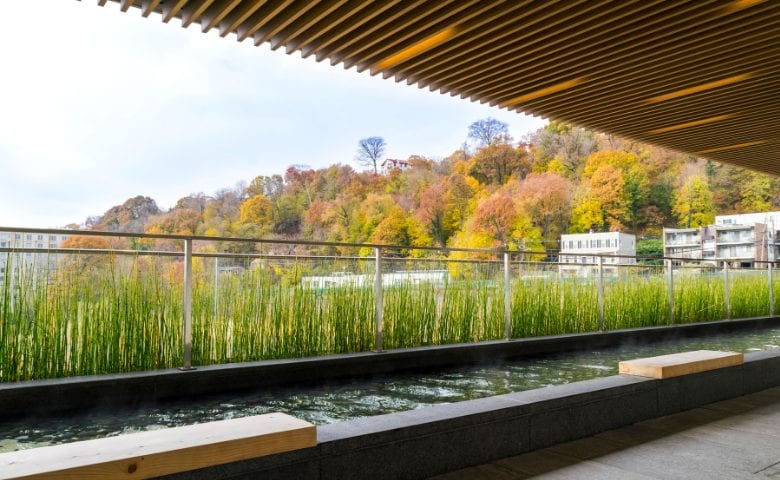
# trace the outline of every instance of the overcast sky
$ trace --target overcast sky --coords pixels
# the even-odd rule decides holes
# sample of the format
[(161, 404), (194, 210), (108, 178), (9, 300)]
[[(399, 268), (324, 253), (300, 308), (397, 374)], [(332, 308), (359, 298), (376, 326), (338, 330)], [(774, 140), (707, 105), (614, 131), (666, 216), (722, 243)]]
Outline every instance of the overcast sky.
[(508, 123), (515, 139), (543, 125), (543, 121), (372, 76), (291, 55), (218, 36), (216, 31), (203, 35), (197, 25), (183, 30), (176, 19), (165, 25), (156, 14), (144, 20), (136, 8), (122, 14), (113, 2), (101, 9), (94, 1), (40, 0), (2, 0), (3, 18), (11, 18), (0, 31), (0, 226), (57, 227), (98, 214), (138, 193), (153, 197), (163, 209), (171, 207), (178, 198), (193, 192), (211, 193), (262, 174), (282, 173), (291, 164), (304, 164), (316, 168), (336, 163), (354, 164), (357, 140), (377, 134), (388, 141), (387, 158), (405, 158), (414, 153), (435, 158), (445, 157), (464, 142), (470, 122), (490, 115)]

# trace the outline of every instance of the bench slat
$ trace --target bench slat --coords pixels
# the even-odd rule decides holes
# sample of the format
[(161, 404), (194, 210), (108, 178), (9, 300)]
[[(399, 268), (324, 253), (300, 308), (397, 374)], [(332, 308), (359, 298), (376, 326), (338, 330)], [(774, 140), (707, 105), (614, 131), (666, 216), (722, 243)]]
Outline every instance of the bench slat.
[(745, 356), (741, 353), (704, 350), (693, 351), (619, 362), (619, 373), (661, 379), (668, 378), (743, 364)]
[(70, 480), (81, 479), (144, 479), (309, 447), (316, 446), (316, 426), (281, 412), (262, 415), (137, 433), (0, 454), (0, 479)]

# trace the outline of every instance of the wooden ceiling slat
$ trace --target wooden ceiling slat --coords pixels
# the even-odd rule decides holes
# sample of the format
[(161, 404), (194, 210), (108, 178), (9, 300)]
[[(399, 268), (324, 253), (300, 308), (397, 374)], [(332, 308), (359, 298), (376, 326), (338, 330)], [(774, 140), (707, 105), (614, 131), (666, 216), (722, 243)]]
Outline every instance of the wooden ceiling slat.
[(261, 0), (251, 1), (241, 0), (238, 5), (234, 7), (228, 12), (223, 12), (222, 18), (215, 19), (215, 26), (219, 27), (220, 36), (224, 37), (233, 32), (244, 22), (266, 3), (266, 0)]
[(256, 32), (272, 20), (278, 15), (293, 4), (293, 0), (270, 0), (236, 28), (237, 37), (239, 41), (243, 41), (248, 38), (253, 37)]
[(168, 23), (171, 19), (176, 17), (181, 14), (181, 11), (188, 0), (178, 0), (171, 2), (166, 2), (163, 6), (163, 22)]
[(273, 37), (318, 4), (318, 1), (312, 0), (299, 0), (299, 7), (290, 9), (289, 15), (280, 15), (270, 22), (267, 23), (255, 32), (254, 37), (254, 44), (258, 46)]
[(780, 88), (780, 80), (776, 79), (765, 84), (751, 88), (742, 87), (740, 94), (734, 94), (734, 89), (724, 88), (717, 92), (704, 93), (664, 105), (642, 105), (641, 109), (631, 110), (623, 113), (614, 109), (610, 115), (600, 114), (594, 121), (595, 128), (602, 128), (606, 125), (621, 124), (627, 116), (632, 119), (631, 126), (621, 127), (625, 131), (643, 131), (659, 127), (661, 123), (670, 122), (682, 123), (693, 119), (742, 110), (754, 106), (758, 106), (757, 102), (777, 104), (777, 96), (766, 92), (766, 87)]
[[(527, 91), (533, 91), (562, 79), (583, 77), (589, 75), (604, 75), (605, 67), (616, 65), (619, 57), (628, 61), (634, 59), (632, 55), (636, 45), (628, 41), (626, 34), (635, 31), (645, 31), (656, 32), (650, 28), (662, 23), (669, 28), (676, 26), (675, 33), (685, 30), (681, 24), (691, 21), (690, 12), (699, 7), (696, 1), (676, 9), (672, 18), (656, 15), (655, 20), (644, 18), (636, 19), (632, 26), (624, 26), (621, 30), (602, 37), (600, 42), (578, 42), (569, 47), (554, 54), (542, 54), (525, 57), (525, 62), (521, 63), (520, 59), (505, 56), (494, 60), (481, 76), (479, 71), (465, 71), (462, 76), (448, 84), (448, 89), (459, 91), (462, 98), (472, 95), (465, 93), (480, 88), (494, 88), (503, 84), (507, 79), (516, 78), (521, 74), (524, 80), (507, 99)], [(556, 80), (551, 78), (550, 72), (557, 69), (561, 71)], [(604, 51), (610, 51), (608, 58), (604, 58)], [(429, 86), (441, 90), (439, 86), (434, 84)]]
[(478, 39), (506, 31), (508, 25), (518, 21), (518, 17), (534, 8), (533, 0), (508, 2), (498, 7), (484, 7), (489, 8), (485, 13), (464, 22), (458, 28), (457, 33), (452, 40), (433, 48), (424, 56), (414, 57), (409, 59), (383, 71), (383, 78), (395, 77), (396, 81), (406, 80), (409, 84), (414, 83), (406, 75), (408, 71), (416, 73), (438, 68), (450, 61), (455, 50), (460, 53), (471, 44), (474, 49), (478, 48), (476, 44)]
[[(759, 108), (762, 104), (767, 105), (767, 96), (759, 96), (747, 103), (740, 101), (735, 101), (729, 94), (717, 99), (713, 99), (714, 106), (703, 109), (697, 109), (693, 111), (682, 105), (678, 107), (657, 111), (643, 112), (632, 117), (633, 122), (630, 127), (622, 127), (622, 131), (638, 134), (652, 131), (661, 128), (666, 128), (708, 118), (713, 118), (725, 115), (741, 115), (744, 110)], [(615, 118), (601, 121), (605, 125), (613, 125), (621, 120)]]
[[(573, 109), (568, 103), (559, 101), (554, 103), (548, 102), (543, 106), (534, 106), (529, 109), (537, 111), (551, 111), (565, 115), (579, 112), (599, 121), (613, 119), (619, 121), (624, 120), (628, 116), (634, 117), (648, 112), (661, 118), (670, 105), (680, 105), (692, 111), (701, 109), (699, 105), (702, 100), (706, 103), (710, 99), (717, 99), (724, 91), (731, 95), (735, 88), (740, 88), (739, 92), (750, 94), (751, 89), (765, 89), (758, 81), (771, 81), (771, 76), (767, 78), (757, 67), (760, 61), (746, 64), (740, 64), (753, 71), (758, 79), (751, 79), (732, 85), (678, 98), (670, 102), (662, 102), (650, 105), (646, 101), (649, 97), (638, 91), (626, 87), (626, 97), (616, 96), (612, 92), (603, 88), (603, 82), (598, 82), (597, 88), (566, 92), (573, 98), (572, 102), (582, 103), (581, 108)], [(713, 75), (722, 75), (741, 70), (725, 70), (720, 72), (714, 71)], [(604, 96), (604, 102), (594, 102), (593, 97)], [(706, 75), (703, 79), (703, 83), (713, 77)], [(689, 80), (691, 76), (687, 75), (679, 78)], [(769, 65), (777, 63), (775, 58)]]
[[(180, 17), (184, 27), (198, 21), (205, 32), (218, 25), (221, 34), (236, 33), (239, 41), (252, 37), (257, 44), (269, 41), (272, 49), (281, 48), (360, 70), (479, 102), (554, 119), (638, 141), (780, 175), (780, 11), (780, 1), (751, 2), (727, 0), (603, 0), (320, 0), (113, 0), (124, 11), (140, 6), (143, 16), (159, 11), (164, 22)], [(671, 94), (669, 98), (649, 104), (648, 99)]]
[(351, 21), (358, 13), (365, 12), (365, 9), (371, 5), (371, 1), (355, 0), (349, 0), (346, 4), (335, 11), (323, 19), (320, 23), (308, 26), (302, 33), (292, 36), (288, 41), (284, 41), (283, 43), (288, 54), (304, 49), (306, 45), (310, 45), (330, 32), (339, 32), (339, 27), (343, 26), (347, 21)]
[[(470, 54), (471, 62), (466, 58), (452, 64), (447, 68), (417, 83), (433, 91), (445, 89), (450, 91), (461, 88), (460, 84), (477, 81), (495, 75), (497, 71), (508, 68), (526, 69), (540, 61), (558, 57), (565, 53), (571, 56), (579, 50), (579, 55), (590, 52), (591, 44), (585, 40), (587, 35), (573, 35), (571, 31), (547, 28), (548, 22), (544, 18), (531, 29), (520, 25), (512, 28), (523, 32), (512, 36), (512, 41), (492, 43), (487, 47), (480, 49), (478, 54)], [(611, 16), (600, 17), (595, 12), (599, 11), (598, 2), (585, 2), (586, 8), (590, 10), (577, 9), (559, 13), (552, 21), (556, 26), (568, 25), (593, 15), (601, 29), (606, 33), (613, 42), (624, 36), (625, 25), (618, 31), (608, 28), (613, 24)], [(612, 4), (610, 8), (631, 8), (628, 12), (629, 16), (633, 13), (643, 21), (646, 15), (645, 7), (655, 5), (654, 1), (637, 5), (633, 3)], [(662, 4), (668, 9), (680, 8), (667, 2)]]
[(575, 97), (571, 91), (567, 96), (551, 96), (536, 103), (537, 108), (562, 108), (576, 100), (578, 108), (588, 109), (592, 106), (601, 106), (601, 112), (626, 109), (626, 112), (646, 106), (646, 99), (680, 89), (680, 85), (700, 85), (709, 81), (719, 80), (730, 75), (729, 72), (758, 72), (764, 69), (762, 65), (767, 64), (764, 55), (772, 54), (771, 44), (762, 45), (760, 40), (772, 34), (761, 34), (747, 39), (741, 43), (732, 43), (727, 57), (697, 62), (696, 68), (690, 68), (691, 59), (681, 64), (668, 65), (647, 64), (640, 70), (634, 70), (631, 75), (621, 75), (620, 77), (596, 78), (583, 87), (587, 94)]
[(337, 0), (329, 2), (323, 2), (299, 18), (283, 31), (276, 35), (270, 39), (271, 49), (275, 50), (284, 44), (289, 44), (291, 40), (317, 25), (330, 15), (347, 4), (347, 0)]
[[(678, 58), (669, 52), (659, 49), (643, 56), (625, 57), (625, 67), (621, 64), (615, 64), (608, 66), (592, 63), (587, 70), (571, 71), (570, 74), (586, 76), (591, 75), (597, 79), (601, 77), (601, 81), (614, 81), (620, 78), (631, 78), (638, 76), (641, 68), (650, 67), (660, 67), (667, 61)], [(682, 41), (672, 47), (685, 57), (687, 49), (695, 50), (699, 48), (706, 50), (708, 46), (699, 44), (693, 39)], [(703, 32), (700, 36), (703, 41), (710, 37), (715, 39), (726, 27), (711, 31), (706, 36)], [(503, 100), (486, 96), (480, 101), (497, 103)], [(536, 108), (532, 101), (525, 105), (519, 107), (531, 109)], [(750, 32), (748, 28), (741, 28), (741, 30)], [(739, 42), (740, 38), (733, 41)], [(509, 98), (505, 93), (504, 98)], [(540, 98), (537, 102), (542, 101)]]
[[(358, 32), (354, 32), (347, 38), (339, 42), (331, 44), (328, 48), (320, 49), (316, 54), (317, 61), (321, 61), (328, 57), (332, 65), (338, 64), (340, 58), (346, 57), (355, 44), (359, 45), (366, 39), (390, 25), (395, 21), (424, 4), (426, 0), (410, 0), (401, 2), (397, 6), (385, 12), (378, 21), (372, 22), (366, 22), (358, 26)], [(444, 0), (448, 2), (453, 0)]]
[(338, 28), (332, 30), (321, 38), (314, 44), (301, 47), (301, 57), (306, 58), (312, 55), (319, 61), (323, 60), (325, 56), (322, 52), (335, 43), (339, 42), (343, 39), (347, 39), (351, 35), (356, 32), (364, 25), (371, 22), (374, 18), (378, 18), (395, 9), (403, 0), (388, 0), (372, 7), (375, 8), (367, 8), (339, 23)]
[[(558, 106), (548, 106), (540, 110), (536, 105), (529, 104), (519, 108), (531, 111), (546, 111), (553, 112), (557, 115), (569, 115), (579, 112), (587, 115), (595, 121), (599, 119), (602, 112), (614, 112), (616, 107), (623, 105), (623, 100), (620, 99), (610, 98), (602, 102), (593, 102), (592, 98), (598, 98), (598, 93), (594, 93), (588, 98), (583, 96), (578, 92), (569, 92), (574, 100), (571, 102), (559, 103)], [(637, 94), (635, 98), (626, 100), (629, 105), (633, 105), (649, 98), (649, 96), (643, 97)], [(682, 69), (679, 71), (696, 71), (696, 69)], [(728, 69), (724, 74), (729, 75)], [(605, 81), (609, 84), (609, 78)]]
[(217, 0), (200, 16), (199, 21), (201, 27), (201, 31), (205, 33), (218, 26), (221, 21), (237, 7), (243, 3), (247, 3), (242, 0)]
[[(451, 78), (466, 68), (479, 67), (494, 59), (497, 52), (508, 52), (514, 56), (514, 61), (519, 61), (523, 58), (532, 58), (539, 53), (553, 48), (558, 43), (563, 43), (582, 37), (576, 32), (567, 34), (565, 29), (560, 30), (548, 28), (550, 9), (545, 9), (543, 3), (535, 3), (533, 9), (517, 21), (511, 21), (500, 30), (485, 37), (480, 37), (463, 47), (454, 49), (452, 53), (448, 52), (444, 58), (433, 57), (431, 63), (418, 67), (414, 73), (400, 72), (398, 79), (406, 79), (408, 84), (416, 83), (421, 87), (429, 87), (432, 91), (438, 89), (431, 84), (436, 80)], [(605, 28), (612, 23), (612, 18), (599, 10), (594, 2), (585, 1), (586, 10), (577, 9), (578, 4), (572, 3), (567, 9), (557, 12), (559, 16), (557, 22), (552, 22), (559, 26), (584, 23), (592, 24), (594, 28)], [(635, 3), (626, 2), (612, 5), (608, 11), (629, 7), (637, 8)]]
[(199, 20), (201, 16), (215, 0), (201, 0), (199, 1), (189, 0), (182, 11), (182, 26), (186, 28), (191, 24)]
[[(640, 51), (634, 50), (640, 48), (638, 44), (628, 51), (614, 52), (610, 59), (611, 63), (607, 65), (595, 58), (584, 59), (578, 62), (576, 57), (561, 61), (560, 68), (561, 75), (600, 78), (609, 78), (613, 72), (617, 72), (621, 78), (633, 75), (635, 70), (648, 66), (660, 66), (673, 61), (690, 58), (692, 52), (707, 51), (710, 47), (707, 41), (718, 44), (720, 36), (724, 30), (738, 29), (746, 35), (753, 33), (753, 28), (766, 28), (760, 19), (753, 22), (736, 23), (729, 25), (711, 25), (705, 30), (698, 30), (697, 35), (690, 35), (684, 25), (680, 25), (669, 34), (676, 36), (676, 41), (642, 45)], [(517, 94), (511, 87), (502, 81), (513, 76), (516, 72), (507, 72), (501, 77), (493, 77), (488, 81), (476, 86), (484, 97), (496, 98), (493, 103), (497, 104)], [(537, 73), (540, 82), (552, 82), (556, 80), (554, 74), (557, 65), (550, 62), (545, 68), (540, 67)], [(461, 86), (463, 92), (461, 96), (465, 95), (467, 90)], [(533, 85), (527, 88), (537, 88)]]
[[(350, 58), (345, 58), (341, 61), (347, 69), (357, 64), (359, 72), (369, 69), (382, 60), (419, 43), (429, 37), (449, 28), (457, 26), (463, 19), (478, 13), (473, 11), (471, 7), (479, 7), (481, 0), (460, 0), (453, 3), (451, 8), (445, 9), (444, 3), (441, 9), (446, 10), (446, 14), (436, 15), (437, 11), (429, 9), (416, 16), (412, 12), (410, 18), (394, 28), (383, 32), (383, 36), (375, 36), (372, 41), (365, 42), (357, 49), (351, 52)], [(427, 17), (437, 15), (431, 21)], [(483, 7), (480, 11), (485, 12), (484, 2)]]
[(161, 2), (160, 0), (148, 0), (144, 2), (142, 13), (142, 17), (147, 17), (159, 7)]

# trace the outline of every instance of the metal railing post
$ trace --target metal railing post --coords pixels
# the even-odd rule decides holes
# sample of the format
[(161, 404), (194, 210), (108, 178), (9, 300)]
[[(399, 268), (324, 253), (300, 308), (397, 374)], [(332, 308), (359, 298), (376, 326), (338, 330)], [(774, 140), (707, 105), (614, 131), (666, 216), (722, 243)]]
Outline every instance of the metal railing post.
[(604, 332), (605, 328), (604, 301), (603, 267), (603, 257), (599, 254), (597, 264), (598, 268), (597, 273), (597, 281), (598, 303), (599, 325), (599, 331)]
[(380, 352), (383, 350), (383, 298), (382, 275), (382, 252), (380, 247), (375, 247), (375, 276), (374, 281), (375, 303), (375, 351)]
[(184, 316), (183, 335), (183, 359), (182, 370), (192, 370), (192, 245), (192, 239), (184, 239), (184, 299), (183, 312)]
[(667, 283), (669, 299), (669, 323), (670, 325), (675, 323), (675, 317), (674, 294), (674, 282), (673, 267), (672, 260), (666, 260), (667, 278)]
[(771, 260), (768, 264), (768, 274), (769, 296), (769, 315), (774, 317), (775, 311), (774, 299), (773, 278), (773, 263)]
[(724, 262), (723, 274), (724, 284), (724, 303), (726, 319), (729, 320), (731, 319), (731, 306), (730, 302), (729, 279), (729, 262)]
[(219, 271), (219, 258), (215, 256), (214, 261), (214, 320), (216, 321), (218, 314), (218, 293)]
[(511, 322), (511, 303), (510, 280), (510, 252), (506, 249), (503, 254), (504, 272), (503, 270), (504, 278), (504, 300), (505, 304), (504, 309), (505, 337), (506, 341), (512, 339)]

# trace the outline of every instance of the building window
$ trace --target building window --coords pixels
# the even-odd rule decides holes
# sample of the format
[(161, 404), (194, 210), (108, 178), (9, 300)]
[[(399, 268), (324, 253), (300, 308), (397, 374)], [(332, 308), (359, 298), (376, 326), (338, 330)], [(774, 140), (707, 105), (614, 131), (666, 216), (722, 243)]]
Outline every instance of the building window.
[(30, 234), (26, 234), (26, 240), (32, 240), (32, 235)]
[(56, 243), (56, 235), (50, 235), (49, 238), (50, 241), (55, 241)]

